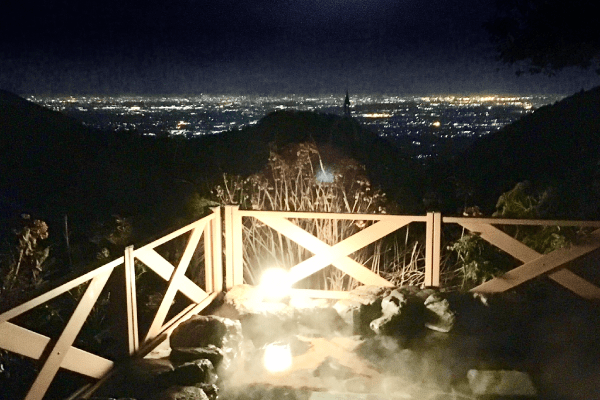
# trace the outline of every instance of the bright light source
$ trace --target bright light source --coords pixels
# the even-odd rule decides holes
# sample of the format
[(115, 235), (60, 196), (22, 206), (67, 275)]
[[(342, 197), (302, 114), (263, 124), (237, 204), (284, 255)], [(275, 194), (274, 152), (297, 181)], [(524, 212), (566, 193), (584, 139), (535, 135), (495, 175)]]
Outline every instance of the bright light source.
[(285, 297), (290, 294), (291, 284), (288, 272), (279, 268), (272, 268), (267, 270), (263, 273), (259, 287), (264, 297), (277, 299)]
[(292, 364), (292, 357), (290, 347), (291, 346), (282, 344), (273, 343), (268, 345), (265, 349), (264, 356), (264, 365), (267, 370), (271, 372), (281, 372), (286, 370), (290, 368)]

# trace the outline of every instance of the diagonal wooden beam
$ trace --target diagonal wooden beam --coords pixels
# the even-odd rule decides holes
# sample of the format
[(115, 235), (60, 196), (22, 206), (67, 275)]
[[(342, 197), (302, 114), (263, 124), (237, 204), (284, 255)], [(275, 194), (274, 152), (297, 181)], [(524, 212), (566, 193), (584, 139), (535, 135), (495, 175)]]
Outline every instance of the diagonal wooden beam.
[(153, 339), (160, 331), (163, 323), (172, 304), (174, 298), (181, 285), (180, 284), (188, 267), (192, 257), (195, 251), (203, 232), (204, 225), (194, 228), (188, 240), (188, 242), (181, 259), (171, 275), (167, 289), (153, 321), (147, 334), (145, 340), (146, 341)]
[(393, 232), (408, 224), (408, 221), (403, 224), (398, 224), (397, 222), (385, 221), (380, 221), (364, 229), (336, 244), (332, 246), (327, 245), (328, 249), (319, 253), (300, 263), (290, 269), (290, 276), (293, 284), (298, 281), (322, 269), (340, 259)]
[(543, 255), (525, 245), (521, 242), (515, 239), (501, 230), (489, 224), (463, 222), (459, 222), (460, 225), (472, 232), (479, 233), (482, 238), (492, 244), (521, 261), (525, 263), (532, 261)]
[(600, 300), (600, 288), (581, 277), (569, 270), (565, 268), (552, 273), (548, 277), (583, 298), (590, 300)]
[[(332, 247), (293, 223), (285, 219), (260, 216), (256, 216), (257, 219), (276, 230), (310, 251), (318, 255), (322, 253), (328, 253)], [(339, 269), (352, 277), (365, 284), (384, 286), (393, 286), (391, 283), (362, 265), (345, 256), (332, 261), (332, 264)]]
[(112, 270), (124, 262), (124, 257), (120, 257), (114, 260), (78, 277), (34, 298), (1, 314), (0, 315), (0, 323), (7, 321), (20, 315), (80, 285), (99, 275)]
[(550, 253), (543, 255), (512, 270), (502, 275), (484, 283), (472, 289), (473, 292), (491, 293), (500, 293), (511, 289), (525, 282), (544, 274), (548, 274), (566, 266), (566, 264), (575, 260), (599, 248), (600, 248), (600, 228), (591, 233), (589, 237), (581, 243), (565, 248), (556, 250)]
[[(175, 267), (158, 253), (154, 249), (147, 248), (135, 250), (134, 255), (137, 258), (154, 271), (162, 278), (167, 281), (170, 279)], [(194, 302), (198, 303), (204, 299), (208, 294), (187, 277), (185, 275), (181, 278), (179, 290), (187, 297)]]
[(111, 270), (95, 277), (90, 283), (63, 331), (53, 348), (24, 400), (41, 400), (44, 396), (73, 343), (76, 337), (88, 316), (107, 281), (112, 271)]
[[(0, 348), (34, 359), (40, 359), (51, 340), (48, 337), (8, 322), (0, 323)], [(67, 351), (65, 357), (59, 367), (87, 376), (98, 379), (102, 378), (105, 374), (113, 368), (114, 364), (112, 361), (74, 347), (70, 347)]]

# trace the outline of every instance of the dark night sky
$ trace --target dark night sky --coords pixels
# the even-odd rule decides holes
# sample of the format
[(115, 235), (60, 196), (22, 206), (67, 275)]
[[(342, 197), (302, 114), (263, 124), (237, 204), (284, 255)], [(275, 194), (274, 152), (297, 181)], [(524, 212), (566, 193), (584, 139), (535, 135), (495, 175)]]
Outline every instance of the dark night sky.
[(481, 25), (493, 12), (492, 0), (236, 0), (202, 1), (198, 0), (142, 1), (117, 0), (93, 1), (70, 0), (35, 2), (22, 0), (0, 12), (0, 87), (21, 94), (188, 94), (211, 93), (252, 94), (326, 94), (343, 92), (347, 88), (353, 93), (402, 95), (496, 93), (539, 93), (568, 94), (600, 84), (600, 78), (593, 72), (570, 70), (551, 78), (543, 76), (515, 76), (514, 69), (495, 61), (493, 47)]

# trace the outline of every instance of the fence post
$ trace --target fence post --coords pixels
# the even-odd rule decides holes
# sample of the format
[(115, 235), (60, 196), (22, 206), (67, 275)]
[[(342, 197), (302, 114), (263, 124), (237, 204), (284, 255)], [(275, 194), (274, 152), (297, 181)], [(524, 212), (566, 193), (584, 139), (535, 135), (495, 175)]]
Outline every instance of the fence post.
[(437, 212), (428, 212), (426, 219), (426, 243), (425, 266), (425, 286), (440, 286), (440, 264), (441, 230), (441, 222), (442, 220), (441, 213)]
[(242, 225), (241, 216), (238, 214), (239, 206), (224, 206), (225, 214), (224, 218), (225, 226), (225, 245), (226, 267), (226, 288), (229, 289), (236, 285), (243, 284), (243, 253), (242, 230)]
[(209, 293), (216, 291), (220, 293), (223, 289), (222, 240), (221, 211), (221, 207), (212, 208), (214, 218), (206, 225), (204, 232), (205, 266), (205, 278), (206, 292)]
[(128, 344), (129, 354), (132, 355), (136, 353), (139, 349), (139, 339), (137, 315), (137, 306), (135, 273), (134, 246), (129, 246), (125, 248), (124, 257), (125, 281), (127, 320)]

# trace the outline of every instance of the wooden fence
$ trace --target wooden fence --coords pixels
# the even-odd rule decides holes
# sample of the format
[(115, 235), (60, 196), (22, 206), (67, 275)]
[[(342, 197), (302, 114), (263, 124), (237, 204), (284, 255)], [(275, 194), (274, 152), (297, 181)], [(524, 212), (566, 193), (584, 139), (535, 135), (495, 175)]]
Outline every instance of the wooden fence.
[[(213, 214), (135, 250), (131, 247), (127, 248), (123, 256), (56, 287), (0, 315), (0, 348), (40, 361), (42, 365), (38, 375), (25, 398), (27, 400), (38, 400), (43, 398), (59, 369), (63, 368), (96, 379), (104, 378), (114, 368), (115, 362), (72, 346), (75, 340), (112, 273), (118, 266), (123, 265), (125, 272), (123, 278), (125, 283), (128, 347), (130, 356), (142, 356), (148, 353), (168, 336), (177, 325), (208, 306), (222, 289), (223, 283), (221, 255), (221, 224), (220, 209), (215, 209)], [(21, 327), (9, 321), (75, 288), (90, 282), (59, 338), (54, 339)], [(136, 258), (169, 283), (148, 331), (141, 342), (138, 327), (134, 261)], [(193, 255), (204, 234), (205, 289), (201, 288), (185, 275)], [(189, 234), (183, 255), (175, 267), (155, 250), (159, 246), (185, 234)], [(178, 291), (191, 300), (191, 304), (168, 321), (164, 322), (174, 298)]]
[[(313, 256), (290, 268), (292, 282), (297, 282), (331, 265), (365, 285), (391, 286), (393, 284), (348, 256), (354, 252), (411, 223), (425, 223), (425, 286), (440, 286), (441, 237), (443, 224), (458, 224), (521, 261), (522, 265), (473, 289), (478, 292), (491, 293), (503, 292), (539, 276), (546, 276), (585, 299), (600, 299), (600, 288), (568, 270), (571, 262), (600, 248), (600, 221), (561, 221), (442, 217), (440, 213), (428, 213), (424, 216), (413, 216), (374, 214), (345, 214), (240, 210), (236, 205), (214, 209), (212, 214), (172, 233), (139, 248), (128, 247), (123, 256), (71, 280), (0, 315), (0, 348), (39, 360), (42, 366), (39, 373), (27, 395), (26, 400), (42, 399), (60, 367), (99, 380), (108, 375), (116, 364), (112, 361), (74, 347), (73, 343), (112, 273), (119, 265), (124, 265), (127, 330), (129, 355), (142, 358), (163, 341), (182, 322), (206, 308), (222, 290), (244, 283), (243, 218), (254, 218), (312, 252)], [(16, 325), (11, 320), (89, 281), (87, 288), (60, 336), (54, 339)], [(571, 226), (597, 228), (583, 242), (542, 255), (500, 230), (497, 225)], [(137, 305), (134, 262), (136, 258), (169, 283), (147, 332), (142, 336), (138, 330)], [(329, 245), (292, 222), (302, 218), (339, 220), (372, 221), (365, 228), (333, 245)], [(187, 244), (177, 265), (173, 265), (158, 253), (156, 248), (187, 233)], [(202, 237), (204, 237), (204, 289), (185, 275)], [(175, 296), (180, 291), (192, 303), (165, 323)], [(311, 297), (342, 298), (347, 296), (345, 292), (304, 289), (296, 289)], [(221, 260), (225, 254), (224, 268)]]

